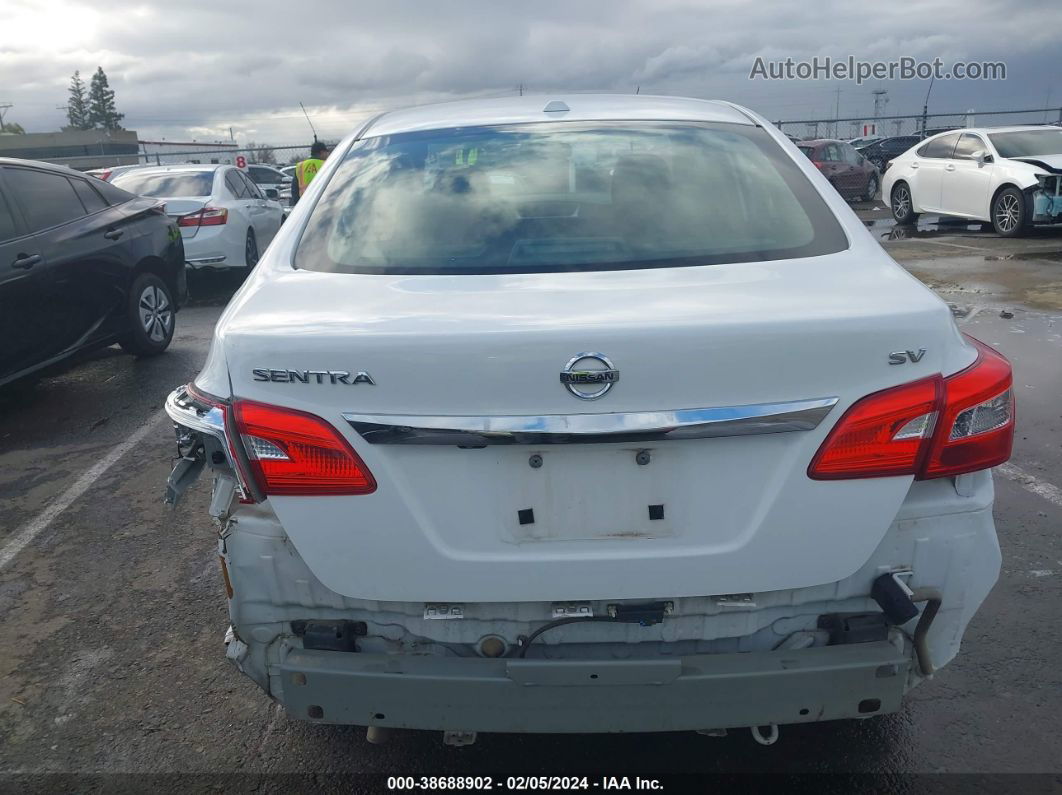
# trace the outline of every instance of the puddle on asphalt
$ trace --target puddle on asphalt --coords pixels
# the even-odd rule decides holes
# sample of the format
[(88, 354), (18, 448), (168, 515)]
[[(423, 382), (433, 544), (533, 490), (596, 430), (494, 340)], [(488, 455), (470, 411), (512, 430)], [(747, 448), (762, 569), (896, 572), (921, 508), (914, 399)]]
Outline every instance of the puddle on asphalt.
[(1007, 261), (1011, 260), (1030, 261), (1035, 261), (1044, 260), (1052, 262), (1062, 262), (1062, 250), (1058, 251), (1044, 251), (1020, 252), (1004, 255), (991, 255), (983, 257), (987, 261)]
[(971, 223), (958, 219), (954, 220), (950, 219), (934, 218), (926, 222), (919, 223), (915, 226), (899, 225), (893, 218), (866, 220), (864, 225), (881, 240), (889, 241), (910, 239), (931, 238), (936, 236), (969, 233), (979, 234), (984, 231), (980, 222)]

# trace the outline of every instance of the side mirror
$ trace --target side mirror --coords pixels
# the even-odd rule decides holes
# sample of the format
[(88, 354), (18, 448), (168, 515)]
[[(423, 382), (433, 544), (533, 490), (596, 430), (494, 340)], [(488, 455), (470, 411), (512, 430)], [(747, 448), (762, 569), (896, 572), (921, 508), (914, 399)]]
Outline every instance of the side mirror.
[(276, 189), (272, 188), (266, 188), (265, 193), (266, 197), (271, 200), (277, 200), (279, 197), (279, 193)]
[(978, 150), (973, 155), (973, 159), (978, 163), (978, 167), (982, 167), (987, 163), (991, 163), (993, 160), (992, 156), (985, 150)]

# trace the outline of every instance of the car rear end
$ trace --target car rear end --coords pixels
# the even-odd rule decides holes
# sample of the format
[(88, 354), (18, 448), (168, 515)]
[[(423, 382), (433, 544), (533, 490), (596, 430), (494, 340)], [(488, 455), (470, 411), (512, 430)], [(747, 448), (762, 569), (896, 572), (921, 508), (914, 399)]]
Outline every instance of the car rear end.
[(947, 307), (887, 257), (811, 163), (793, 161), (765, 122), (725, 104), (677, 100), (662, 123), (643, 97), (615, 110), (611, 98), (576, 98), (564, 123), (532, 116), (524, 101), (496, 123), (434, 124), (388, 117), (339, 148), (219, 323), (205, 371), (167, 400), (182, 452), (168, 489), (175, 500), (202, 468), (216, 475), (212, 500), (232, 624), (227, 657), (297, 717), (319, 722), (450, 731), (654, 731), (760, 726), (868, 716), (897, 710), (905, 692), (956, 655), (965, 626), (994, 584), (1001, 563), (993, 523), (990, 467), (1008, 457), (1014, 427), (1009, 365), (994, 350), (959, 335)]
[(243, 251), (241, 234), (234, 243), (228, 227), (230, 209), (220, 197), (222, 188), (215, 185), (217, 168), (188, 166), (155, 169), (143, 168), (114, 176), (111, 183), (130, 192), (159, 199), (165, 203), (167, 214), (177, 223), (184, 245), (187, 265), (194, 269), (203, 268), (224, 268), (242, 264)]

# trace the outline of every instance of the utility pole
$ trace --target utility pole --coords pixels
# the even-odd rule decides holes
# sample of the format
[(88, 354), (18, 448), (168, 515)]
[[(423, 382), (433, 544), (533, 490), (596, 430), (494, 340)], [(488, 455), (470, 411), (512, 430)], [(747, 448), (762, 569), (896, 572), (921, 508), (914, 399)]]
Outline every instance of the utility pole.
[(922, 118), (921, 137), (925, 138), (925, 132), (927, 128), (928, 112), (928, 103), (935, 78), (935, 74), (931, 78), (924, 103)]
[(523, 97), (524, 93), (524, 83), (519, 83), (518, 88), (519, 96)]
[(3, 128), (3, 114), (5, 110), (9, 109), (15, 105), (8, 103), (0, 103), (0, 130), (4, 129)]
[(874, 134), (878, 134), (877, 127), (877, 123), (883, 111), (888, 103), (887, 91), (885, 88), (872, 91), (874, 98), (874, 108), (875, 130)]
[(834, 137), (839, 139), (839, 106), (841, 91), (841, 86), (836, 87), (835, 112)]

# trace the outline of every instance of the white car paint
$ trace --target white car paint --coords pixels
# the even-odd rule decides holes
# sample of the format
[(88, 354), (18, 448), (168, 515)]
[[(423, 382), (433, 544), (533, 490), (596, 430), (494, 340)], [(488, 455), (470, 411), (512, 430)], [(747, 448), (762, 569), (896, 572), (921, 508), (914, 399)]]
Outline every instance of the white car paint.
[(227, 269), (248, 266), (246, 254), (248, 233), (252, 231), (259, 256), (264, 253), (281, 227), (284, 211), (278, 202), (267, 199), (254, 183), (238, 167), (227, 165), (174, 165), (139, 169), (119, 175), (112, 180), (115, 186), (138, 193), (153, 177), (186, 174), (212, 174), (209, 195), (179, 197), (159, 195), (148, 186), (146, 195), (165, 201), (168, 215), (177, 218), (193, 215), (206, 207), (227, 210), (227, 223), (214, 226), (180, 227), (188, 265), (193, 268)]
[(276, 200), (282, 200), (290, 197), (290, 187), (292, 178), (277, 168), (262, 164), (249, 164), (245, 172), (258, 187), (264, 196), (267, 190), (273, 190), (277, 192)]
[[(991, 514), (993, 490), (989, 471), (924, 482), (910, 476), (826, 481), (808, 478), (808, 463), (845, 410), (870, 393), (935, 374), (951, 375), (971, 365), (977, 353), (958, 331), (948, 307), (889, 257), (823, 175), (766, 119), (729, 103), (655, 97), (564, 96), (563, 121), (658, 119), (762, 126), (815, 189), (848, 238), (844, 251), (805, 258), (664, 269), (470, 275), (383, 275), (332, 273), (293, 268), (295, 248), (318, 200), (356, 139), (418, 130), (551, 120), (537, 97), (455, 103), (388, 113), (342, 141), (221, 318), (196, 390), (220, 398), (258, 401), (318, 415), (335, 428), (374, 474), (379, 487), (370, 495), (317, 497), (273, 496), (256, 505), (236, 505), (231, 474), (217, 479), (213, 511), (226, 523), (220, 550), (234, 586), (232, 659), (281, 702), (294, 698), (277, 666), (302, 643), (283, 634), (286, 621), (312, 618), (366, 621), (370, 629), (359, 650), (401, 658), (411, 651), (452, 661), (454, 643), (467, 650), (492, 633), (512, 644), (549, 619), (552, 604), (579, 601), (602, 616), (612, 600), (670, 600), (675, 617), (653, 628), (592, 625), (560, 631), (549, 641), (552, 656), (578, 660), (592, 640), (612, 662), (630, 656), (637, 643), (690, 641), (705, 650), (770, 652), (822, 613), (877, 610), (868, 596), (872, 580), (889, 571), (913, 570), (910, 586), (941, 588), (944, 602), (930, 646), (938, 665), (954, 656), (967, 623), (997, 579), (1001, 560)], [(620, 443), (482, 447), (368, 444), (343, 414), (502, 418), (517, 416), (605, 422), (613, 415), (818, 399), (838, 399), (820, 426), (805, 432), (666, 441), (653, 445), (648, 467), (634, 463), (638, 445)], [(557, 381), (567, 360), (582, 351), (603, 351), (624, 377), (595, 404), (576, 401)], [(365, 371), (374, 384), (280, 382), (255, 376), (260, 368)], [(464, 620), (427, 621), (427, 606), (460, 602)], [(654, 500), (669, 507), (659, 525), (633, 520)], [(513, 507), (535, 506), (535, 526), (521, 527)], [(888, 365), (890, 352), (923, 350), (900, 368)], [(326, 721), (371, 723), (359, 715), (335, 717), (324, 704)], [(411, 715), (383, 725), (430, 726)], [(733, 612), (722, 606), (734, 594), (750, 596)], [(513, 730), (545, 725), (514, 715)], [(466, 728), (455, 706), (450, 727)], [(542, 467), (529, 466), (529, 453), (541, 454)], [(901, 632), (889, 636), (910, 654)]]
[[(1045, 126), (1012, 126), (993, 128), (971, 128), (947, 131), (931, 137), (893, 159), (882, 180), (882, 197), (893, 197), (894, 188), (901, 183), (909, 186), (915, 213), (936, 213), (985, 222), (992, 222), (992, 202), (1001, 189), (1010, 185), (1023, 191), (1038, 188), (1038, 176), (1062, 173), (1062, 153), (1025, 160), (1001, 157), (991, 139), (991, 134), (1045, 129)], [(952, 135), (976, 136), (980, 148), (988, 157), (988, 161), (967, 157), (930, 157), (925, 155), (932, 143)]]

